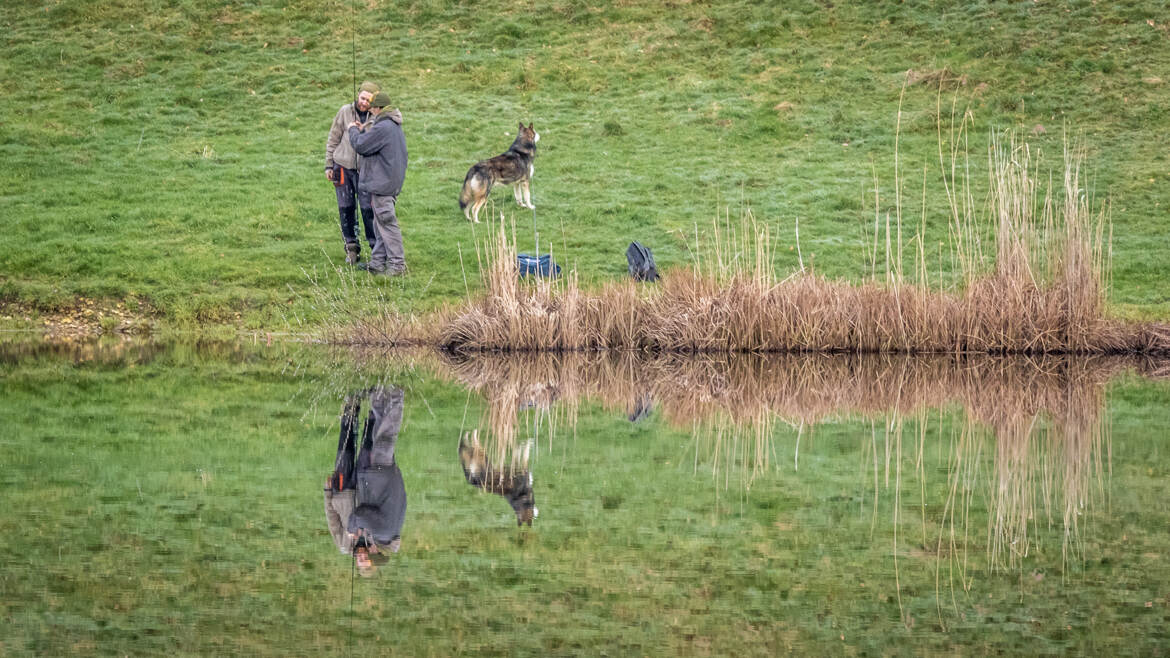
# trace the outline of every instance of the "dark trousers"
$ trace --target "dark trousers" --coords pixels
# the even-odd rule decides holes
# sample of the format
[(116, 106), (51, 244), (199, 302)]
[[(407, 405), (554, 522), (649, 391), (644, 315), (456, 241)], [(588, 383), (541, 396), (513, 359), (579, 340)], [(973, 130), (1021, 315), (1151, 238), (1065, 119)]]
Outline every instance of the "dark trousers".
[[(395, 463), (394, 454), (403, 411), (403, 391), (397, 388), (388, 390), (378, 387), (372, 390), (348, 396), (343, 404), (337, 453), (333, 475), (330, 480), (330, 488), (337, 490), (356, 489), (356, 472), (375, 466), (389, 466)], [(360, 450), (355, 450), (360, 403), (368, 396), (370, 404), (363, 428)]]
[(357, 228), (357, 206), (360, 206), (365, 238), (371, 250), (376, 243), (377, 235), (374, 225), (374, 216), (370, 194), (359, 191), (359, 171), (346, 168), (344, 172), (344, 184), (335, 186), (339, 212), (341, 232), (346, 243), (358, 243)]
[[(355, 442), (357, 432), (358, 414), (360, 406), (360, 398), (353, 396), (346, 398), (342, 411), (340, 432), (333, 476), (330, 481), (331, 488), (335, 490), (351, 490), (356, 488)], [(368, 438), (371, 434), (374, 419), (371, 411), (366, 420), (363, 435)]]

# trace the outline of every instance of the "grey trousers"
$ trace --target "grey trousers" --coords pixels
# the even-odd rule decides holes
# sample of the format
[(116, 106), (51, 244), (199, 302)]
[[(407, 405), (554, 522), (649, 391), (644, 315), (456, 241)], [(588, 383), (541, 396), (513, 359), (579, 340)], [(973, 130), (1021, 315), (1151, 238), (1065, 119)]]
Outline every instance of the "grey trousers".
[[(373, 420), (370, 436), (372, 443), (370, 447), (370, 465), (379, 466), (387, 466), (395, 464), (395, 448), (402, 422), (403, 415), (404, 391), (398, 387), (388, 390), (378, 387), (370, 395), (370, 410)], [(359, 468), (361, 460), (359, 456)]]
[(396, 197), (390, 196), (371, 195), (372, 205), (374, 213), (377, 240), (372, 250), (369, 263), (369, 269), (377, 271), (387, 270), (393, 272), (398, 272), (404, 270), (406, 266), (402, 236), (398, 223), (395, 210), (396, 202)]

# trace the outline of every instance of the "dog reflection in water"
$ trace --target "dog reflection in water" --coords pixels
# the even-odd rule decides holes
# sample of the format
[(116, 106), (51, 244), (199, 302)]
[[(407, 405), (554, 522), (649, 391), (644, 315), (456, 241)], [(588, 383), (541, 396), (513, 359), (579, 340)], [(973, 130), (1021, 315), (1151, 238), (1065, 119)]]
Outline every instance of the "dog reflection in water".
[(495, 466), (489, 459), (478, 437), (478, 430), (463, 433), (459, 446), (459, 454), (465, 477), (468, 483), (487, 492), (499, 495), (507, 500), (515, 512), (518, 525), (532, 525), (533, 520), (538, 514), (538, 510), (535, 506), (531, 472), (529, 468), (529, 457), (533, 442), (530, 440), (524, 445), (520, 454), (513, 457), (512, 463), (506, 466)]

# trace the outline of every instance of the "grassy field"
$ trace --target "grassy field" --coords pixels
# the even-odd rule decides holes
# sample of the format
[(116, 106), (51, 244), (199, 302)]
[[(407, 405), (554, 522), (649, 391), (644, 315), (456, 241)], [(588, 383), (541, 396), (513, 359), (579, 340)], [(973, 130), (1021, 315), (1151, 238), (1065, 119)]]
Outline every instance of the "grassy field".
[[(969, 435), (970, 520), (960, 565), (943, 558), (940, 582), (930, 539), (943, 532), (959, 415), (950, 410), (903, 419), (905, 446), (882, 456), (886, 435), (842, 406), (838, 418), (797, 430), (778, 423), (768, 437), (775, 460), (746, 490), (736, 449), (714, 457), (711, 435), (669, 425), (661, 409), (639, 424), (594, 399), (567, 400), (577, 421), (541, 438), (533, 469), (540, 516), (533, 528), (518, 530), (507, 503), (465, 484), (456, 453), (459, 431), (482, 424), (485, 402), (459, 387), (402, 364), (345, 376), (331, 356), (299, 348), (176, 345), (82, 354), (78, 361), (51, 353), (3, 359), (0, 418), (9, 430), (0, 448), (6, 509), (1, 515), (0, 652), (9, 655), (221, 654), (302, 655), (386, 653), (406, 655), (771, 655), (829, 650), (834, 653), (1156, 653), (1167, 644), (1166, 556), (1165, 441), (1147, 429), (1167, 422), (1166, 385), (1130, 379), (1111, 387), (1109, 460), (1090, 478), (1076, 532), (1084, 557), (1062, 564), (1060, 519), (1036, 501), (1028, 555), (1011, 568), (993, 569), (983, 547), (989, 527), (987, 504), (1004, 469), (1003, 445), (982, 430)], [(398, 452), (409, 500), (402, 552), (372, 580), (357, 579), (350, 624), (350, 562), (336, 551), (325, 526), (320, 486), (332, 463), (340, 395), (384, 377), (406, 389), (406, 413)], [(1040, 435), (1026, 471), (1037, 490), (1066, 464)], [(917, 423), (929, 419), (921, 453)]]
[(342, 256), (332, 189), (322, 174), (325, 136), (333, 114), (352, 95), (355, 34), (358, 78), (380, 80), (403, 113), (411, 163), (399, 208), (411, 273), (404, 280), (380, 281), (347, 302), (360, 310), (388, 300), (407, 312), (431, 310), (464, 295), (465, 279), (477, 287), (475, 244), (486, 232), (463, 221), (455, 199), (468, 166), (509, 146), (518, 120), (533, 122), (542, 136), (533, 185), (535, 212), (517, 208), (506, 191), (495, 193), (496, 209), (515, 219), (521, 249), (549, 248), (586, 283), (624, 276), (628, 241), (650, 245), (663, 269), (685, 263), (716, 217), (750, 212), (773, 229), (780, 273), (796, 268), (795, 224), (805, 261), (825, 276), (858, 279), (868, 269), (866, 249), (876, 214), (894, 213), (897, 186), (906, 224), (923, 222), (941, 271), (951, 270), (936, 113), (971, 112), (969, 177), (977, 189), (986, 182), (986, 139), (992, 131), (1014, 130), (1059, 171), (1063, 134), (1079, 135), (1088, 147), (1087, 196), (1110, 205), (1113, 255), (1111, 309), (1127, 318), (1170, 319), (1170, 299), (1165, 292), (1170, 172), (1164, 140), (1170, 104), (1170, 26), (1166, 2), (968, 3), (785, 3), (784, 9), (745, 2), (622, 2), (599, 7), (556, 1), (411, 2), (39, 1), (12, 0), (0, 6), (0, 171), (5, 229), (0, 238), (0, 300), (6, 328), (37, 324), (40, 314), (76, 308), (80, 298), (125, 306), (162, 327), (271, 329), (320, 323), (324, 311), (313, 303), (308, 273), (326, 273)]

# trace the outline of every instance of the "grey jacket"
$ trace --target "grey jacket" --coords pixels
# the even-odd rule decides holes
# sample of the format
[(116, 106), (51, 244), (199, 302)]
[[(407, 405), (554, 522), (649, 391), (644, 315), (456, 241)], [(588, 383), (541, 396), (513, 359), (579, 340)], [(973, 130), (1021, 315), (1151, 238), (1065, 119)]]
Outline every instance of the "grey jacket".
[(357, 471), (357, 487), (353, 511), (348, 519), (347, 530), (354, 534), (360, 529), (366, 529), (378, 545), (387, 545), (396, 538), (400, 537), (405, 517), (406, 507), (406, 494), (402, 475), (397, 463), (389, 466), (375, 466)]
[(349, 140), (355, 151), (363, 157), (360, 169), (359, 183), (361, 191), (380, 196), (398, 196), (401, 191), (406, 172), (408, 155), (404, 135), (401, 127), (402, 116), (398, 110), (388, 110), (384, 109), (364, 131), (360, 131), (355, 127), (349, 127), (348, 132)]
[(340, 107), (332, 123), (327, 139), (325, 157), (325, 169), (332, 169), (335, 164), (354, 170), (359, 169), (361, 158), (353, 149), (346, 135), (347, 125), (360, 119), (353, 103), (349, 103)]

